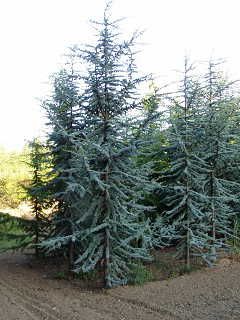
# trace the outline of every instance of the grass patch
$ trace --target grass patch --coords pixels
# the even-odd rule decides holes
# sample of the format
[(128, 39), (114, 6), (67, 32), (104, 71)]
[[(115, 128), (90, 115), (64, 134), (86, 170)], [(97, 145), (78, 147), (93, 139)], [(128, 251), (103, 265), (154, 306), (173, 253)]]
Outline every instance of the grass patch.
[(132, 265), (130, 269), (131, 269), (129, 279), (129, 284), (137, 285), (141, 285), (154, 279), (152, 272), (145, 266), (141, 264), (136, 264)]
[(62, 280), (67, 279), (66, 273), (63, 271), (59, 271), (55, 273), (54, 278), (55, 279)]
[(96, 281), (99, 277), (99, 272), (97, 270), (94, 270), (90, 271), (86, 273), (82, 272), (74, 273), (74, 278), (81, 280), (88, 281)]

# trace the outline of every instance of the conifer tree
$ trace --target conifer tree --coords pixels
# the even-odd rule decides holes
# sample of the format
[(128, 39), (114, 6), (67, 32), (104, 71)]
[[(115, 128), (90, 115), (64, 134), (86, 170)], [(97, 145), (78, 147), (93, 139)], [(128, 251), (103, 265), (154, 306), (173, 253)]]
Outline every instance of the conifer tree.
[(32, 218), (27, 224), (23, 219), (23, 227), (28, 236), (32, 239), (32, 243), (34, 244), (35, 252), (36, 256), (39, 257), (39, 246), (40, 242), (44, 240), (47, 236), (50, 230), (51, 222), (45, 211), (48, 205), (47, 202), (47, 197), (46, 190), (45, 186), (47, 181), (47, 173), (49, 169), (49, 159), (47, 156), (47, 149), (39, 139), (35, 138), (34, 140), (29, 143), (29, 147), (30, 151), (28, 164), (30, 168), (32, 175), (32, 179), (30, 184), (26, 188), (28, 201), (30, 201), (32, 208)]
[(227, 81), (219, 70), (217, 62), (209, 61), (208, 72), (205, 77), (204, 104), (204, 131), (202, 157), (209, 167), (209, 171), (207, 172), (204, 187), (205, 194), (208, 196), (209, 202), (207, 210), (209, 211), (209, 222), (211, 226), (212, 248), (212, 260), (215, 261), (217, 257), (216, 252), (218, 247), (223, 247), (226, 243), (225, 239), (233, 235), (232, 225), (233, 223), (233, 217), (236, 213), (233, 205), (239, 202), (238, 195), (240, 188), (239, 182), (226, 175), (226, 171), (239, 171), (236, 161), (236, 155), (239, 151), (239, 146), (237, 143), (236, 133), (240, 134), (237, 128), (233, 129), (232, 124), (238, 113), (239, 106), (239, 102), (234, 91), (234, 82)]
[[(75, 187), (77, 180), (78, 189), (74, 189), (74, 195), (78, 195), (78, 199), (75, 204), (77, 218), (74, 223), (74, 228), (71, 235), (67, 236), (60, 233), (44, 244), (48, 247), (54, 249), (73, 238), (79, 249), (78, 257), (75, 261), (75, 272), (88, 272), (95, 269), (102, 271), (104, 287), (111, 287), (127, 283), (132, 264), (142, 260), (150, 259), (149, 250), (151, 242), (151, 232), (143, 212), (149, 209), (141, 204), (144, 190), (148, 187), (147, 179), (141, 169), (136, 167), (134, 158), (140, 141), (136, 141), (133, 135), (135, 130), (128, 130), (132, 120), (126, 121), (126, 115), (137, 111), (140, 107), (135, 88), (146, 78), (138, 77), (136, 73), (134, 45), (136, 41), (136, 34), (128, 41), (120, 41), (118, 31), (118, 21), (110, 21), (109, 5), (105, 11), (103, 22), (95, 24), (99, 30), (96, 46), (88, 46), (83, 49), (75, 47), (72, 54), (79, 58), (88, 67), (86, 76), (79, 75), (78, 80), (84, 82), (84, 86), (80, 96), (78, 124), (83, 124), (79, 128), (78, 136), (73, 133), (69, 132), (68, 136), (73, 142), (71, 170), (76, 173), (75, 181), (67, 181), (68, 188)], [(134, 128), (136, 128), (136, 120), (134, 120)]]
[[(51, 178), (46, 187), (51, 194), (51, 198), (53, 206), (53, 219), (52, 223), (53, 227), (50, 237), (59, 236), (68, 236), (72, 234), (74, 229), (74, 216), (76, 199), (75, 192), (76, 183), (73, 188), (74, 176), (74, 170), (72, 170), (72, 140), (73, 136), (78, 130), (79, 125), (77, 121), (78, 96), (76, 78), (74, 72), (73, 62), (71, 60), (70, 69), (66, 64), (66, 68), (62, 70), (54, 76), (54, 92), (52, 98), (44, 102), (44, 106), (49, 120), (48, 124), (51, 128), (48, 138), (48, 146), (52, 159), (52, 170), (50, 174)], [(70, 236), (68, 241), (58, 247), (58, 252), (59, 250), (68, 258), (70, 270), (73, 266), (74, 254), (74, 244)]]
[(51, 227), (50, 217), (46, 214), (45, 210), (48, 205), (46, 190), (45, 185), (47, 181), (47, 174), (49, 167), (49, 163), (47, 155), (47, 150), (43, 143), (38, 139), (35, 139), (28, 144), (27, 153), (27, 161), (25, 162), (29, 168), (30, 181), (25, 181), (25, 184), (20, 186), (24, 188), (26, 193), (25, 198), (31, 206), (31, 209), (29, 213), (29, 217), (17, 217), (6, 214), (0, 214), (0, 238), (3, 237), (5, 241), (10, 243), (3, 249), (10, 250), (14, 250), (27, 248), (34, 248), (36, 257), (42, 252), (39, 247), (40, 242), (44, 240), (49, 234)]
[(170, 108), (169, 126), (166, 132), (169, 146), (167, 147), (169, 159), (169, 168), (163, 172), (161, 179), (162, 183), (161, 201), (166, 207), (164, 215), (167, 224), (174, 225), (178, 238), (180, 238), (178, 250), (180, 256), (185, 257), (187, 268), (190, 268), (192, 256), (201, 256), (205, 261), (209, 261), (206, 251), (208, 244), (208, 226), (206, 223), (206, 214), (203, 209), (207, 199), (203, 192), (204, 175), (208, 172), (208, 168), (204, 161), (199, 157), (199, 144), (201, 140), (202, 130), (202, 104), (201, 106), (202, 89), (199, 81), (194, 78), (193, 73), (193, 69), (186, 58), (185, 63), (185, 69), (178, 96), (171, 98), (172, 102)]

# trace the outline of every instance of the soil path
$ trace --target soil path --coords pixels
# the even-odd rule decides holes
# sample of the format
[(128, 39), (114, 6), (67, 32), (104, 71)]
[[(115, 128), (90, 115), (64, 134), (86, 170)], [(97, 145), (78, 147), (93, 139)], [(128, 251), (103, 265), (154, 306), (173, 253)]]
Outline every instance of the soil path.
[(18, 254), (1, 254), (0, 259), (0, 320), (130, 320), (226, 320), (240, 320), (240, 264), (226, 259), (214, 269), (202, 270), (170, 280), (149, 283), (141, 287), (122, 287), (107, 291), (94, 291), (81, 289), (76, 283), (72, 283), (62, 280), (56, 280), (48, 279), (42, 270), (32, 268), (25, 256)]

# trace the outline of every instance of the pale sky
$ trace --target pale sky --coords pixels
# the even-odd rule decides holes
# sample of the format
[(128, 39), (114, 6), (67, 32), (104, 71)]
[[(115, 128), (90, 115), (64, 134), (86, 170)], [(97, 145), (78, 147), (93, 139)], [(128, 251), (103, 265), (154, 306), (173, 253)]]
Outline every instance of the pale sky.
[[(62, 56), (68, 47), (74, 44), (88, 42), (92, 30), (87, 19), (97, 19), (102, 16), (105, 0), (0, 0), (0, 28), (1, 32), (0, 69), (0, 84), (1, 88), (0, 111), (0, 144), (8, 149), (19, 149), (23, 146), (25, 141), (42, 133), (44, 120), (38, 99), (44, 98), (48, 88), (47, 82), (50, 74), (59, 70), (64, 60)], [(147, 73), (152, 72), (162, 79), (174, 79), (174, 69), (181, 69), (186, 53), (193, 60), (206, 60), (211, 57), (228, 59), (226, 70), (236, 78), (240, 78), (240, 16), (240, 0), (115, 0), (113, 6), (113, 17), (127, 17), (122, 26), (124, 33), (128, 34), (137, 29), (145, 30), (142, 40), (144, 45), (138, 59), (138, 65), (140, 70)]]

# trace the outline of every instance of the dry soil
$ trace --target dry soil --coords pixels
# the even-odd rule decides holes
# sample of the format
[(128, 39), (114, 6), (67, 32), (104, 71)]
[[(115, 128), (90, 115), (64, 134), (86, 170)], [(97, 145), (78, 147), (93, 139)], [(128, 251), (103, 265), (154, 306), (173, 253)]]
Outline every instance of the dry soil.
[(140, 287), (127, 286), (106, 291), (83, 289), (77, 282), (52, 279), (48, 277), (45, 270), (36, 267), (29, 263), (29, 257), (17, 253), (0, 255), (0, 320), (110, 320), (181, 320), (185, 319), (196, 320), (221, 320), (225, 319), (240, 320), (240, 263), (227, 259), (222, 259), (217, 267), (210, 269), (204, 269), (172, 279), (161, 281), (152, 282)]

